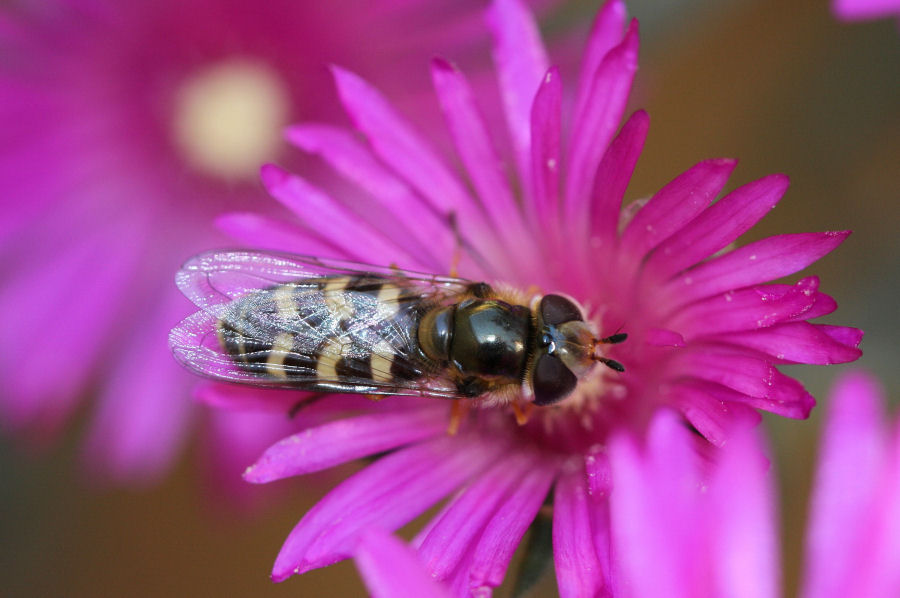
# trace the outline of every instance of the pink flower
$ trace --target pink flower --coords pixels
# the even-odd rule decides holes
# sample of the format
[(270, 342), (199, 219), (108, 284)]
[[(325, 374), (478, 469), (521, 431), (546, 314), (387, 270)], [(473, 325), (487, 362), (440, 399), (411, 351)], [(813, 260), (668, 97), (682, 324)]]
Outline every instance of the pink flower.
[[(626, 365), (624, 374), (599, 366), (558, 406), (536, 409), (527, 425), (517, 426), (508, 407), (473, 408), (456, 436), (446, 435), (449, 406), (446, 402), (397, 397), (377, 404), (336, 398), (313, 405), (328, 421), (274, 444), (244, 476), (255, 484), (320, 470), (349, 460), (391, 451), (335, 488), (300, 520), (283, 546), (271, 574), (276, 581), (349, 557), (367, 527), (396, 530), (448, 496), (452, 496), (414, 542), (432, 577), (446, 581), (458, 596), (499, 586), (516, 547), (552, 489), (554, 499), (552, 548), (562, 596), (598, 595), (609, 590), (608, 527), (592, 525), (591, 497), (605, 494), (611, 476), (605, 450), (611, 433), (642, 430), (660, 407), (672, 408), (714, 446), (722, 446), (733, 428), (757, 423), (759, 408), (793, 418), (806, 418), (815, 401), (798, 381), (780, 372), (777, 365), (793, 363), (824, 364), (855, 360), (862, 333), (856, 329), (809, 323), (837, 307), (812, 275), (788, 285), (768, 282), (798, 272), (841, 244), (848, 232), (782, 234), (734, 249), (729, 246), (777, 204), (787, 187), (787, 178), (776, 174), (744, 185), (716, 201), (736, 163), (729, 159), (701, 161), (647, 200), (621, 205), (647, 131), (648, 116), (639, 110), (618, 130), (637, 65), (638, 23), (627, 23), (623, 3), (608, 1), (596, 19), (572, 94), (564, 89), (558, 68), (551, 67), (531, 16), (517, 0), (495, 0), (488, 13), (510, 147), (498, 154), (498, 123), (481, 118), (475, 95), (461, 71), (442, 59), (432, 62), (433, 83), (465, 178), (458, 174), (370, 84), (343, 68), (333, 69), (339, 95), (359, 134), (326, 124), (299, 124), (287, 132), (291, 142), (321, 157), (348, 181), (357, 194), (330, 195), (307, 180), (273, 165), (263, 168), (263, 181), (273, 196), (295, 214), (295, 221), (260, 230), (244, 225), (245, 214), (226, 214), (219, 223), (242, 239), (260, 247), (359, 260), (444, 274), (450, 271), (457, 231), (462, 238), (461, 274), (466, 278), (569, 294), (585, 305), (601, 336), (627, 331), (628, 341), (608, 347), (608, 356)], [(276, 402), (286, 410), (287, 396), (210, 385), (206, 399), (229, 404)]]
[[(0, 180), (4, 218), (0, 222), (0, 309), (6, 314), (0, 340), (7, 351), (0, 365), (0, 426), (37, 443), (51, 439), (89, 393), (100, 395), (89, 425), (88, 455), (93, 468), (118, 478), (144, 482), (160, 475), (177, 455), (196, 412), (186, 397), (192, 378), (174, 364), (164, 342), (166, 331), (187, 311), (187, 304), (172, 287), (171, 276), (185, 256), (223, 240), (208, 228), (210, 214), (259, 204), (258, 164), (282, 157), (281, 130), (292, 119), (332, 117), (335, 111), (326, 63), (349, 63), (394, 89), (414, 92), (428, 84), (423, 72), (417, 86), (410, 65), (419, 61), (419, 45), (456, 47), (471, 31), (471, 10), (409, 3), (373, 3), (356, 0), (316, 3), (285, 0), (91, 1), (6, 2), (0, 10), (0, 128), (3, 134)], [(209, 432), (242, 462), (291, 428), (282, 413), (257, 421), (253, 429), (234, 433), (241, 424), (218, 412)], [(243, 224), (264, 220), (258, 214)]]
[(896, 0), (832, 0), (832, 11), (837, 18), (844, 21), (853, 21), (873, 19), (889, 17), (900, 17), (900, 1)]
[[(644, 442), (624, 433), (611, 440), (609, 454), (614, 491), (608, 501), (594, 493), (585, 500), (586, 532), (581, 552), (603, 554), (598, 571), (589, 568), (590, 560), (581, 560), (583, 576), (594, 578), (609, 574), (608, 594), (620, 598), (701, 598), (705, 597), (772, 598), (779, 596), (781, 578), (773, 474), (762, 456), (764, 449), (759, 433), (742, 429), (710, 462), (699, 456), (696, 439), (673, 413), (663, 413), (655, 419)], [(858, 597), (889, 598), (900, 594), (900, 417), (889, 430), (884, 417), (884, 398), (877, 382), (867, 375), (855, 372), (839, 380), (828, 407), (810, 509), (802, 598)], [(369, 589), (376, 595), (398, 595), (425, 574), (425, 565), (397, 540), (373, 530), (362, 536), (356, 550), (356, 560)], [(445, 596), (447, 588), (417, 586), (417, 597)], [(604, 529), (611, 522), (611, 537)], [(604, 585), (598, 578), (593, 587)]]
[[(760, 455), (761, 444), (757, 434), (744, 434), (723, 449), (721, 459), (709, 474), (690, 449), (694, 442), (673, 417), (656, 424), (642, 452), (633, 441), (622, 439), (610, 448), (615, 491), (611, 496), (610, 515), (624, 596), (735, 596), (754, 598), (777, 596), (780, 581), (772, 477)], [(883, 398), (875, 380), (858, 373), (843, 377), (835, 389), (828, 409), (812, 499), (806, 546), (806, 565), (801, 597), (810, 598), (845, 596), (889, 598), (900, 591), (900, 427), (888, 432), (884, 423)]]

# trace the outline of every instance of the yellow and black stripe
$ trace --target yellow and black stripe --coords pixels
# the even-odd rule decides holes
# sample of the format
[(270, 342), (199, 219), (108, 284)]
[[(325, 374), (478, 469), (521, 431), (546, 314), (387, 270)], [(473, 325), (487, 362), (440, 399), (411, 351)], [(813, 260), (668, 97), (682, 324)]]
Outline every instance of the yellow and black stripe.
[(223, 349), (239, 367), (265, 380), (299, 388), (314, 389), (319, 385), (363, 385), (370, 384), (386, 385), (419, 379), (429, 367), (418, 348), (416, 330), (424, 307), (421, 299), (412, 289), (374, 274), (301, 280), (257, 291), (234, 302), (218, 325), (218, 338)]

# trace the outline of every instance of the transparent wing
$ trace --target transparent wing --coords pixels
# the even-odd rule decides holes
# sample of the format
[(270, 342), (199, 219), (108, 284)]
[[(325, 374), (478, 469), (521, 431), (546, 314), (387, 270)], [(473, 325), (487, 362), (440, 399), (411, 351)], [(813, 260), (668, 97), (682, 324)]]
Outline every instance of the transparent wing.
[(203, 310), (181, 322), (170, 334), (170, 344), (177, 359), (192, 371), (216, 379), (263, 386), (334, 392), (458, 397), (457, 386), (420, 353), (415, 335), (417, 321), (427, 306), (450, 301), (467, 291), (472, 283), (465, 280), (314, 257), (240, 251), (205, 253), (188, 261), (177, 276), (178, 287)]
[(176, 275), (176, 283), (181, 292), (200, 308), (214, 315), (220, 315), (229, 303), (254, 291), (286, 283), (299, 283), (305, 279), (326, 278), (345, 276), (374, 275), (388, 280), (401, 281), (417, 291), (419, 295), (426, 298), (439, 294), (453, 295), (464, 293), (472, 282), (467, 280), (381, 266), (368, 265), (350, 261), (270, 252), (236, 250), (232, 251), (213, 251), (200, 254), (187, 261)]

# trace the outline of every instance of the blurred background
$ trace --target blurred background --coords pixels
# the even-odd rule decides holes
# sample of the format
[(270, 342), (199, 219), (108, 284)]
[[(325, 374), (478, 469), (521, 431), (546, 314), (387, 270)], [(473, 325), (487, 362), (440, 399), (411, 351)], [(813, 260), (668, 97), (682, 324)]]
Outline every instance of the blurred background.
[[(863, 367), (881, 377), (896, 408), (900, 393), (898, 294), (900, 290), (900, 67), (900, 35), (895, 19), (847, 24), (835, 21), (825, 0), (659, 0), (627, 1), (630, 13), (642, 22), (641, 62), (632, 97), (633, 108), (646, 107), (651, 117), (650, 135), (626, 199), (645, 197), (701, 158), (739, 157), (731, 188), (774, 171), (791, 175), (789, 195), (742, 242), (786, 232), (853, 229), (848, 242), (809, 270), (822, 278), (822, 289), (836, 298), (841, 309), (823, 321), (864, 328), (863, 359), (848, 366), (798, 368), (793, 372), (823, 404), (832, 379), (843, 369)], [(81, 409), (59, 439), (34, 451), (4, 436), (0, 442), (0, 594), (11, 596), (185, 595), (322, 596), (360, 595), (364, 592), (351, 563), (344, 563), (275, 585), (267, 575), (283, 539), (302, 514), (334, 483), (325, 475), (274, 488), (251, 488), (253, 506), (216, 500), (223, 489), (202, 470), (202, 435), (188, 435), (186, 454), (174, 458), (174, 469), (139, 487), (92, 481), (83, 475), (81, 444), (90, 416)], [(781, 486), (781, 514), (787, 595), (794, 594), (801, 565), (802, 536), (821, 412), (818, 408), (806, 423), (766, 416)], [(559, 40), (588, 26), (598, 3), (581, 1), (544, 9), (543, 30), (565, 57), (571, 54), (571, 44)], [(477, 64), (474, 50), (443, 46), (441, 54)], [(430, 49), (404, 61), (425, 74)], [(534, 595), (556, 595), (551, 571)], [(474, 27), (471, 45), (484, 50), (486, 39)], [(354, 60), (345, 56), (320, 56), (322, 63)], [(247, 198), (262, 191), (248, 183)], [(327, 110), (302, 117), (331, 117)], [(0, 62), (15, 58), (0, 50)], [(12, 351), (7, 345), (1, 358), (7, 360)]]

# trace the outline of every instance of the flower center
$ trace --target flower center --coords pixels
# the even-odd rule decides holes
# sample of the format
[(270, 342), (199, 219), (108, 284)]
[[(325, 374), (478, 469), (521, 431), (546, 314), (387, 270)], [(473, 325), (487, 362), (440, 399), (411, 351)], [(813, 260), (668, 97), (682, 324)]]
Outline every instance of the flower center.
[(480, 412), (483, 421), (490, 422), (500, 428), (513, 429), (530, 443), (536, 443), (545, 449), (565, 454), (584, 454), (589, 448), (605, 442), (610, 422), (620, 416), (628, 396), (628, 390), (619, 373), (599, 364), (580, 377), (578, 385), (571, 394), (555, 405), (528, 408), (512, 404), (499, 410), (493, 405), (482, 405)]
[(177, 93), (173, 129), (174, 141), (187, 161), (205, 174), (230, 180), (255, 180), (261, 164), (274, 158), (281, 143), (281, 130), (288, 124), (290, 100), (287, 88), (276, 72), (266, 64), (246, 58), (234, 57), (208, 66), (187, 79)]

